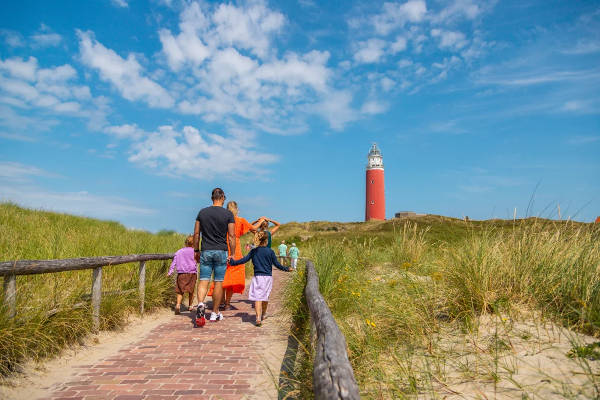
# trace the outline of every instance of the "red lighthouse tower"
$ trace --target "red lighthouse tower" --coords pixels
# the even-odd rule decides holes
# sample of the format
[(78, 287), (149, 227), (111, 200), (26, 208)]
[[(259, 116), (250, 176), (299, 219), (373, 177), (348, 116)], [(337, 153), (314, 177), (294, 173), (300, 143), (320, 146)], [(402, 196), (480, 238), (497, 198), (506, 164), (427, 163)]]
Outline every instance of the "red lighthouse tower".
[(384, 167), (381, 153), (375, 142), (371, 147), (368, 156), (368, 162), (366, 168), (366, 194), (365, 217), (365, 221), (374, 220), (385, 220), (385, 205), (384, 182)]

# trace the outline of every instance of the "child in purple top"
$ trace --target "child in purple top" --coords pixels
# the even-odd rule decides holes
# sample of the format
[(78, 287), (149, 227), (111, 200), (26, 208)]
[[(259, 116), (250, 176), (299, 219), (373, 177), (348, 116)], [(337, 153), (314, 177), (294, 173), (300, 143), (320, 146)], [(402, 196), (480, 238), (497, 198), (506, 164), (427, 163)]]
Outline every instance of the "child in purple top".
[(197, 265), (194, 257), (193, 240), (193, 236), (191, 235), (186, 238), (185, 246), (176, 252), (169, 270), (168, 275), (171, 275), (176, 267), (177, 271), (177, 278), (175, 284), (175, 289), (177, 296), (177, 303), (175, 309), (175, 314), (179, 314), (184, 292), (189, 294), (189, 309), (192, 305), (192, 300), (195, 289), (197, 278)]

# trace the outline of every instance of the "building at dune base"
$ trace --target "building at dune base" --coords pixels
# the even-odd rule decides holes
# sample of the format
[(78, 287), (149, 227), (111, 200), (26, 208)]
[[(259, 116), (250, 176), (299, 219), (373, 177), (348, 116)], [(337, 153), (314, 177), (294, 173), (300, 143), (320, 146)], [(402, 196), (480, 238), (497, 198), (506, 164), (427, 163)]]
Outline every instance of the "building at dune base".
[(402, 211), (395, 213), (395, 218), (404, 218), (417, 217), (421, 217), (427, 215), (427, 214), (412, 212), (414, 211)]

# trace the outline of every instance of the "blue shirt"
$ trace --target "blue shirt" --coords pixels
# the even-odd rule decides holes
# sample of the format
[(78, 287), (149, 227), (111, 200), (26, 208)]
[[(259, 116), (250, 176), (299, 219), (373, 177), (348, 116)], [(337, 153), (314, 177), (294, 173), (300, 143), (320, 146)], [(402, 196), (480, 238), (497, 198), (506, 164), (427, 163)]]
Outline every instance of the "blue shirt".
[(289, 248), (289, 256), (292, 258), (298, 258), (299, 254), (299, 249), (297, 247), (293, 246)]
[(290, 271), (290, 269), (280, 264), (277, 259), (273, 250), (267, 247), (261, 246), (253, 249), (244, 257), (242, 259), (230, 261), (230, 265), (238, 265), (243, 264), (251, 260), (254, 266), (254, 276), (272, 276), (272, 265), (275, 265), (279, 269), (285, 271)]
[(283, 243), (278, 246), (279, 254), (280, 256), (285, 257), (287, 253), (287, 246)]

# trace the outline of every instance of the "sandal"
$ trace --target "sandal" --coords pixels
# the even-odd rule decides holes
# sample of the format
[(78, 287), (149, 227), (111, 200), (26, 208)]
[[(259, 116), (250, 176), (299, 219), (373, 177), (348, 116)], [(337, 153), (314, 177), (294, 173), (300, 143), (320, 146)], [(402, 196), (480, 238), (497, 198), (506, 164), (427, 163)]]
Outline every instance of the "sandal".
[(176, 305), (175, 310), (175, 315), (180, 315), (180, 307), (177, 307)]

